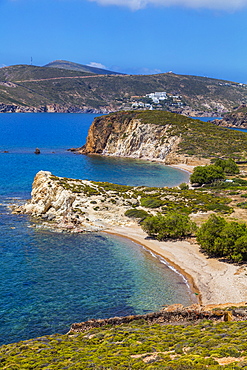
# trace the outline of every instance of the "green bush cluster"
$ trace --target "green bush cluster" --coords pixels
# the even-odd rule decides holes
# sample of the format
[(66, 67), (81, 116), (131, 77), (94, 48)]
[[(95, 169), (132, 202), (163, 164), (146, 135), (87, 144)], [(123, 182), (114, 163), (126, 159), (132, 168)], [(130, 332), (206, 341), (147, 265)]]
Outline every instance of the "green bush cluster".
[(225, 160), (220, 158), (219, 158), (214, 161), (214, 165), (218, 166), (222, 168), (224, 172), (225, 173), (230, 175), (239, 174), (239, 169), (237, 165), (234, 161), (234, 160), (230, 158)]
[(191, 183), (197, 183), (200, 185), (206, 184), (210, 184), (216, 181), (225, 179), (225, 175), (223, 170), (221, 167), (214, 165), (210, 165), (206, 166), (199, 166), (195, 167), (192, 174), (190, 178)]
[(141, 206), (149, 208), (157, 208), (163, 205), (164, 202), (162, 200), (158, 198), (158, 199), (154, 197), (144, 197), (142, 198), (141, 199)]
[(131, 208), (133, 209), (130, 209), (125, 212), (125, 216), (132, 218), (136, 218), (143, 219), (147, 217), (148, 215), (148, 213), (144, 210), (135, 208)]
[(197, 240), (203, 250), (208, 254), (212, 256), (225, 257), (235, 262), (246, 261), (247, 259), (247, 228), (245, 224), (236, 222), (234, 221), (228, 222), (222, 217), (215, 215), (211, 215), (208, 220), (199, 229), (196, 234)]
[(164, 216), (160, 214), (153, 216), (148, 216), (141, 224), (144, 231), (148, 233), (148, 235), (154, 237), (159, 240), (163, 240), (169, 238), (179, 238), (187, 236), (192, 234), (196, 229), (195, 223), (191, 221), (189, 217), (186, 215), (172, 212)]
[(213, 164), (205, 166), (199, 166), (195, 167), (193, 172), (189, 180), (193, 183), (198, 183), (199, 185), (206, 184), (211, 184), (218, 181), (223, 180), (225, 179), (226, 175), (230, 175), (237, 174), (239, 173), (239, 169), (235, 162), (231, 159), (227, 159), (225, 160), (221, 159), (217, 159)]

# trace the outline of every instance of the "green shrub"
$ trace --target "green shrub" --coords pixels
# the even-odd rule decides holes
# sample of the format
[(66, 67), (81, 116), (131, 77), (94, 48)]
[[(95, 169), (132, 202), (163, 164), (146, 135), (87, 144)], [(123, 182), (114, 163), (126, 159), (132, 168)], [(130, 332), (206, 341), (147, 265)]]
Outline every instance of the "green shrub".
[(125, 216), (132, 218), (136, 218), (143, 219), (147, 217), (148, 215), (149, 214), (145, 211), (140, 209), (136, 209), (136, 208), (134, 209), (130, 209), (125, 212)]
[(236, 163), (230, 158), (225, 160), (218, 158), (214, 163), (214, 165), (221, 167), (223, 169), (224, 173), (229, 174), (227, 175), (239, 174), (239, 169)]
[(243, 260), (247, 260), (247, 228), (245, 224), (236, 222), (235, 221), (227, 222), (224, 218), (215, 215), (211, 215), (208, 220), (201, 226), (197, 232), (197, 241), (200, 245), (202, 249), (206, 251), (209, 255), (221, 257), (225, 257), (236, 262), (239, 262)]
[(189, 185), (185, 183), (181, 183), (179, 186), (181, 190), (188, 190), (189, 189)]
[(193, 172), (190, 178), (191, 183), (197, 183), (200, 185), (206, 184), (210, 184), (216, 181), (225, 179), (225, 175), (223, 170), (221, 167), (214, 165), (210, 165), (206, 166), (199, 166), (195, 167)]
[(157, 208), (163, 205), (164, 202), (162, 200), (150, 197), (146, 197), (148, 198), (141, 198), (141, 206), (149, 208)]
[(209, 204), (207, 207), (208, 210), (211, 210), (217, 212), (226, 213), (230, 213), (234, 210), (232, 208), (224, 204), (214, 203), (213, 204)]
[(237, 203), (237, 207), (239, 207), (243, 209), (247, 209), (247, 202), (239, 202), (241, 203)]
[(160, 214), (156, 216), (149, 216), (143, 221), (142, 226), (143, 230), (149, 235), (158, 239), (159, 240), (163, 240), (167, 238), (179, 238), (187, 236), (192, 234), (196, 229), (196, 225), (190, 219), (187, 215), (183, 215), (178, 213), (171, 212), (164, 216)]

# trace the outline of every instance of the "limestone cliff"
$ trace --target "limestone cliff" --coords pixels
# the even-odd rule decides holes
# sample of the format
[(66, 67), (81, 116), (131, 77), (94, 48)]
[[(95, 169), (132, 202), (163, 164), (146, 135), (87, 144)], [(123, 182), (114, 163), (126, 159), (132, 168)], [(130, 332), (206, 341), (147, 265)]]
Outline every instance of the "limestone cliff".
[(125, 216), (125, 212), (137, 200), (131, 199), (131, 194), (129, 195), (130, 199), (126, 200), (127, 192), (125, 198), (116, 197), (114, 191), (106, 191), (98, 185), (90, 181), (84, 180), (77, 180), (57, 177), (46, 171), (39, 171), (35, 176), (32, 187), (31, 198), (28, 202), (21, 206), (14, 206), (13, 213), (25, 213), (41, 219), (45, 226), (58, 230), (75, 231), (73, 232), (94, 231), (101, 230), (114, 225), (129, 225), (134, 224), (132, 220)]
[[(171, 119), (161, 123), (146, 122), (142, 119), (141, 114), (133, 112), (120, 112), (109, 115), (95, 118), (89, 130), (86, 143), (83, 147), (76, 149), (70, 149), (83, 154), (98, 154), (112, 156), (128, 157), (162, 162), (168, 164), (184, 163), (194, 165), (202, 164), (207, 162), (201, 159), (198, 162), (198, 158), (178, 153), (178, 148), (182, 138), (181, 134), (174, 132), (174, 126)], [(185, 120), (190, 118), (180, 116)], [(161, 112), (165, 115), (169, 112)], [(171, 113), (169, 115), (179, 116)]]

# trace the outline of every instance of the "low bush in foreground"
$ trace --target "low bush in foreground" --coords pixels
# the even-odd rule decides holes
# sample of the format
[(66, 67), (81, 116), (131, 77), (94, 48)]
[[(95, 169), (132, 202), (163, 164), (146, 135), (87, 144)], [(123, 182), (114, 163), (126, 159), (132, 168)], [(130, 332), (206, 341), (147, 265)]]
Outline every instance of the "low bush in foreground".
[[(196, 325), (148, 325), (147, 323), (139, 322), (112, 327), (95, 328), (83, 333), (71, 335), (61, 335), (57, 334), (7, 345), (0, 346), (0, 369), (5, 370), (25, 370), (54, 369), (59, 370), (63, 369), (80, 370), (92, 369), (103, 370), (120, 370), (124, 369), (141, 370), (147, 369), (152, 370), (156, 369), (163, 370), (190, 370), (194, 369), (203, 370), (220, 370), (247, 369), (247, 335), (246, 322), (215, 323), (205, 320)], [(222, 365), (225, 358), (229, 360), (226, 365)]]
[(247, 261), (247, 228), (245, 224), (233, 221), (228, 222), (222, 217), (214, 215), (211, 215), (208, 220), (201, 226), (197, 232), (197, 241), (200, 245), (202, 249), (206, 251), (208, 255), (220, 257), (225, 257), (235, 262)]

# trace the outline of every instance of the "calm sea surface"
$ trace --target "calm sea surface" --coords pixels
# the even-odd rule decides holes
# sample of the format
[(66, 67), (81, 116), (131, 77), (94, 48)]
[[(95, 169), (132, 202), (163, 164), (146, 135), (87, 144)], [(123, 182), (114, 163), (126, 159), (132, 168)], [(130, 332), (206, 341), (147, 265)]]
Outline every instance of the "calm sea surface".
[[(57, 332), (64, 333), (68, 331), (71, 323), (83, 321), (92, 318), (104, 318), (119, 315), (139, 314), (160, 309), (164, 304), (181, 303), (187, 305), (194, 301), (195, 297), (191, 294), (184, 279), (172, 270), (162, 261), (140, 246), (123, 238), (97, 233), (74, 235), (52, 232), (38, 228), (32, 228), (28, 217), (11, 215), (7, 207), (11, 203), (29, 198), (33, 179), (38, 170), (49, 170), (55, 175), (76, 178), (105, 181), (131, 185), (166, 186), (173, 186), (188, 180), (188, 173), (158, 164), (134, 160), (77, 155), (66, 151), (67, 148), (78, 147), (85, 143), (87, 132), (94, 116), (81, 114), (0, 114), (0, 171), (1, 175), (0, 188), (0, 337), (0, 344), (8, 343)], [(41, 154), (36, 156), (33, 152), (37, 146), (41, 150)]]

